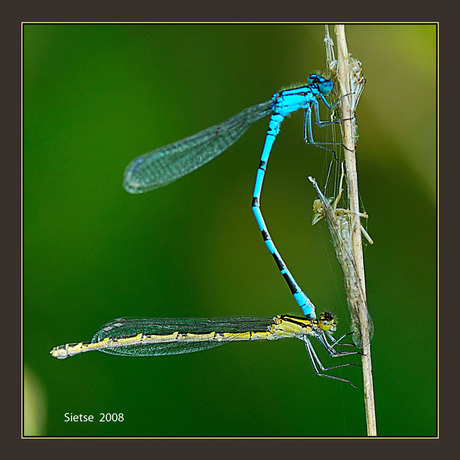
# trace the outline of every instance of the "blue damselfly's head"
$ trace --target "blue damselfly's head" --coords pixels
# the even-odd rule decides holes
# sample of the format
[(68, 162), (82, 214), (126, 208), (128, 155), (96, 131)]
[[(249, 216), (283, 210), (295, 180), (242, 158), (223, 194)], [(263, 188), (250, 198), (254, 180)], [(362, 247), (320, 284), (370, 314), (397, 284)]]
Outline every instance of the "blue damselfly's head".
[(322, 94), (326, 95), (332, 91), (333, 85), (332, 81), (321, 76), (316, 74), (310, 74), (307, 79), (309, 84), (311, 85), (315, 85)]

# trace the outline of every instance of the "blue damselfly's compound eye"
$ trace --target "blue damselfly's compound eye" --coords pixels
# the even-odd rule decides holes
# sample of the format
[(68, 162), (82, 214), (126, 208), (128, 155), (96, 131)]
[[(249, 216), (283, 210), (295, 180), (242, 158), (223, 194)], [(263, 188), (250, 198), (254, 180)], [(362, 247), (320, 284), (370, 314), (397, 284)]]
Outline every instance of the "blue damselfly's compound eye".
[(323, 94), (327, 94), (332, 90), (333, 86), (333, 85), (332, 81), (325, 78), (319, 75), (315, 74), (310, 74), (307, 79), (309, 84), (311, 85), (315, 84), (318, 88), (321, 93)]

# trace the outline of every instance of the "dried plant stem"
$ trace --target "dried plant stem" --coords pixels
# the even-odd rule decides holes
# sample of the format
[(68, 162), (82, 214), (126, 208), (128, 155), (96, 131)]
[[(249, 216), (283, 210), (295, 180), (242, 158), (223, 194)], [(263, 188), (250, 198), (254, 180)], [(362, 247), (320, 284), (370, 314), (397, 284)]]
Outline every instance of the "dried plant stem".
[[(342, 99), (341, 110), (343, 143), (345, 147), (345, 159), (348, 195), (350, 208), (351, 238), (352, 249), (357, 268), (363, 294), (365, 295), (365, 280), (361, 233), (358, 185), (356, 164), (353, 108), (349, 102), (350, 98), (345, 97)], [(364, 298), (359, 307), (359, 312), (363, 352), (362, 361), (367, 429), (368, 436), (377, 436), (377, 432), (373, 383), (371, 354), (369, 334), (370, 335), (366, 303)], [(342, 96), (349, 95), (351, 91), (350, 86), (350, 65), (344, 25), (335, 25), (338, 66), (337, 78)]]

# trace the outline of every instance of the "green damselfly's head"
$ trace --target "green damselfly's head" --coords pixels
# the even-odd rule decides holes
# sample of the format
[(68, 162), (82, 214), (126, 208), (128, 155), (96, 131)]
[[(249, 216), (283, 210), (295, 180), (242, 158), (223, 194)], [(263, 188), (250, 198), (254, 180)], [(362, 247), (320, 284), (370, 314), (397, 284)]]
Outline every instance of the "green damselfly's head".
[(330, 93), (333, 88), (333, 83), (332, 81), (321, 76), (317, 74), (310, 74), (307, 79), (309, 84), (309, 85), (313, 85), (316, 86), (319, 91), (324, 95), (326, 95)]
[(318, 324), (321, 330), (326, 331), (328, 331), (332, 333), (336, 331), (337, 329), (337, 324), (333, 315), (329, 312), (323, 312), (319, 315), (318, 320)]

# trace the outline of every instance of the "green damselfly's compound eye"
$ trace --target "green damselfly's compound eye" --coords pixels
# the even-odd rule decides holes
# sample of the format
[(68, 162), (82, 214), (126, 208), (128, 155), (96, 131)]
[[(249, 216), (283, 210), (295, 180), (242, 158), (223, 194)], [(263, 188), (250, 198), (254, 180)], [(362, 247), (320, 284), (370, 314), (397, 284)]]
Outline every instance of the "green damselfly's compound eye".
[(322, 330), (327, 331), (335, 332), (337, 327), (336, 322), (332, 314), (328, 312), (324, 312), (320, 314), (318, 321), (319, 326)]

